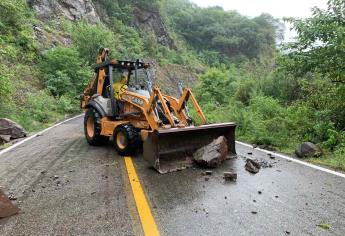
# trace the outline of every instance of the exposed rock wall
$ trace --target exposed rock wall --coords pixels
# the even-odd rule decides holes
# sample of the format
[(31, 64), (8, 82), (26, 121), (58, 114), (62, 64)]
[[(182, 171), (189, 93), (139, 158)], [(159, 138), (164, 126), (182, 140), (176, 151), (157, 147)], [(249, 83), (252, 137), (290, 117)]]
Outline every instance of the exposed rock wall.
[[(34, 9), (37, 13), (38, 17), (43, 20), (48, 20), (56, 18), (66, 18), (73, 21), (78, 20), (83, 18), (87, 20), (92, 23), (95, 23), (101, 21), (100, 17), (97, 12), (94, 4), (95, 0), (94, 1), (90, 0), (27, 0), (30, 7)], [(170, 48), (175, 49), (176, 47), (173, 41), (165, 27), (164, 22), (160, 15), (159, 11), (151, 11), (143, 9), (136, 8), (134, 12), (134, 25), (140, 28), (144, 28), (152, 30), (156, 36), (157, 40), (161, 45), (166, 46)]]
[(141, 9), (136, 9), (134, 12), (134, 24), (139, 28), (146, 28), (144, 27), (151, 29), (155, 34), (157, 38), (157, 40), (161, 45), (166, 46), (170, 48), (175, 48), (174, 42), (173, 41), (169, 34), (159, 13), (160, 12), (149, 11)]
[(95, 23), (100, 21), (100, 19), (96, 12), (94, 4), (91, 0), (28, 0), (28, 4), (37, 12), (39, 18), (45, 20), (60, 17), (64, 17), (70, 20), (77, 20), (83, 18), (87, 19), (90, 22)]

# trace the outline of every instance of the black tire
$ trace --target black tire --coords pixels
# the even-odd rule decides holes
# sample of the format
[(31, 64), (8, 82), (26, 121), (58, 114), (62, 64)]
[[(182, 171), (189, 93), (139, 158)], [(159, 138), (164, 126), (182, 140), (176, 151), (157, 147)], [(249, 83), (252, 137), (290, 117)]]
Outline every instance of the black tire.
[(129, 124), (123, 124), (125, 125), (120, 125), (115, 128), (113, 136), (114, 144), (115, 147), (119, 155), (124, 156), (134, 155), (138, 153), (140, 150), (142, 142), (141, 141), (139, 131), (140, 133), (140, 130)]
[(86, 111), (84, 119), (84, 130), (85, 136), (87, 141), (90, 145), (97, 146), (105, 144), (109, 141), (109, 137), (101, 135), (101, 116), (96, 109), (95, 109), (91, 107)]

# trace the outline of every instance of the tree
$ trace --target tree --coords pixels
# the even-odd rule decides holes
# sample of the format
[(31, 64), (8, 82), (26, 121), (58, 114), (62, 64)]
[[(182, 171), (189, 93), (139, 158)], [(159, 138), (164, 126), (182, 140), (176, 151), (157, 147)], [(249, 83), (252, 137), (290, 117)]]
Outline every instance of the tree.
[(314, 72), (319, 73), (323, 76), (330, 79), (332, 82), (345, 83), (345, 65), (344, 61), (345, 55), (345, 0), (328, 0), (328, 7), (326, 10), (322, 10), (316, 7), (312, 9), (312, 17), (304, 19), (289, 18), (287, 21), (293, 24), (293, 29), (296, 29), (298, 35), (295, 42), (285, 45), (285, 50), (286, 54), (281, 58), (280, 63), (283, 67), (297, 76), (303, 76), (309, 72)]
[(165, 7), (167, 11), (170, 24), (179, 34), (183, 36), (190, 45), (199, 51), (205, 50), (218, 52), (232, 59), (232, 61), (241, 61), (260, 57), (264, 53), (271, 56), (275, 50), (275, 41), (277, 37), (277, 30), (279, 27), (279, 21), (275, 19), (270, 15), (264, 14), (253, 19), (241, 15), (235, 11), (225, 11), (220, 7), (215, 7), (201, 8), (186, 0), (166, 0)]
[(77, 49), (81, 57), (85, 59), (90, 65), (95, 64), (98, 53), (101, 48), (110, 48), (110, 51), (113, 55), (117, 53), (116, 45), (119, 41), (118, 37), (111, 31), (107, 27), (100, 23), (94, 25), (90, 24), (85, 21), (81, 21), (72, 25), (70, 31), (71, 29), (72, 38)]
[(86, 85), (91, 76), (90, 73), (91, 69), (85, 65), (86, 63), (80, 57), (78, 51), (72, 48), (57, 47), (52, 49), (45, 53), (40, 63), (41, 71), (43, 75), (43, 80), (47, 87), (54, 96), (59, 97), (65, 94), (72, 96), (75, 96), (81, 93)]

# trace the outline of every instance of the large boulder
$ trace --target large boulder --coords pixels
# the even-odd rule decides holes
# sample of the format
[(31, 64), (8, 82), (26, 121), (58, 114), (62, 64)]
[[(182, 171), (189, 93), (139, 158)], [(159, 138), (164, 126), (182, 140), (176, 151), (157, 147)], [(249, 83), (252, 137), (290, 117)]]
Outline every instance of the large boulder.
[(5, 195), (5, 194), (0, 188), (0, 218), (8, 217), (18, 213), (19, 212), (19, 208), (17, 206), (13, 205), (9, 198)]
[(8, 139), (8, 136), (10, 136), (10, 139), (15, 139), (22, 138), (27, 136), (27, 133), (24, 128), (15, 122), (10, 120), (6, 118), (0, 118), (0, 135), (2, 136), (2, 140)]
[(220, 165), (225, 159), (228, 153), (228, 149), (227, 140), (224, 136), (220, 136), (209, 144), (199, 149), (193, 154), (193, 158), (195, 162), (201, 165), (209, 167), (214, 168)]
[(318, 157), (322, 155), (322, 150), (316, 145), (310, 142), (305, 142), (301, 144), (295, 151), (296, 156), (300, 158), (309, 157)]
[(11, 136), (9, 135), (0, 135), (0, 145), (2, 145), (2, 144), (10, 142), (11, 138)]

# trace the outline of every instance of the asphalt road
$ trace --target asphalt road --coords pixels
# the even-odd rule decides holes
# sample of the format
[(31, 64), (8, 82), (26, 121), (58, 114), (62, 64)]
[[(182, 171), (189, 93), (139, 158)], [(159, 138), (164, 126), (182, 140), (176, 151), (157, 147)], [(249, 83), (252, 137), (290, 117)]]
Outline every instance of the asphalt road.
[[(280, 158), (271, 159), (263, 152), (237, 144), (238, 158), (226, 161), (220, 168), (214, 170), (208, 180), (202, 175), (203, 169), (193, 168), (163, 175), (159, 174), (152, 169), (139, 157), (134, 157), (133, 162), (159, 231), (161, 235), (345, 235), (345, 178), (337, 176)], [(82, 124), (83, 117), (80, 117), (56, 127), (24, 143), (0, 156), (0, 184), (7, 192), (12, 191), (18, 198), (16, 203), (23, 210), (18, 215), (0, 220), (0, 235), (142, 235), (143, 232), (123, 158), (116, 155), (110, 143), (104, 147), (90, 147), (84, 139)], [(245, 157), (263, 159), (272, 164), (273, 168), (263, 168), (256, 176), (244, 170)], [(237, 182), (225, 182), (222, 177), (223, 172), (231, 170), (237, 172), (238, 176)], [(326, 230), (316, 225), (321, 223), (331, 228)]]

